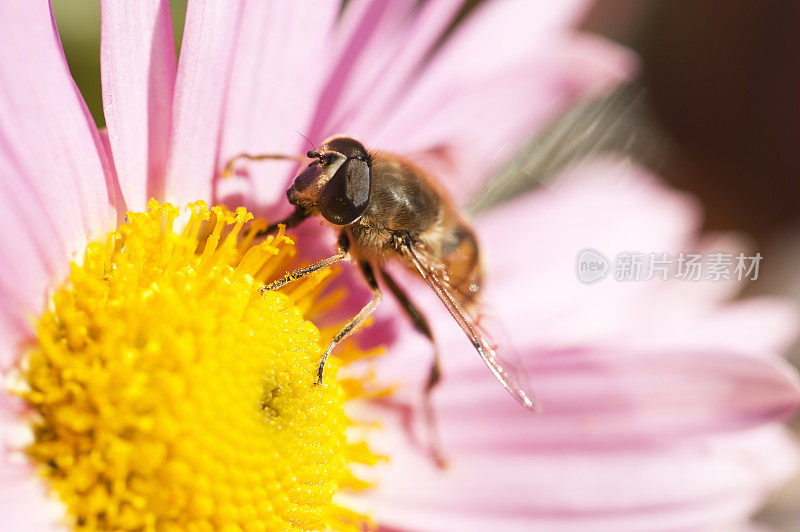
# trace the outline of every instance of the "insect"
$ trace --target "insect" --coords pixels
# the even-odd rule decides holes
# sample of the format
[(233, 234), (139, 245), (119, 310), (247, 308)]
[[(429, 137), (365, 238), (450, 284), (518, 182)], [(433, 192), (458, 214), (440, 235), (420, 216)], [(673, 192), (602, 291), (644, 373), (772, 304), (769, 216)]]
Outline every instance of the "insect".
[[(439, 354), (430, 325), (422, 313), (384, 267), (387, 262), (400, 261), (422, 278), (443, 303), (501, 385), (525, 407), (534, 408), (533, 400), (525, 389), (525, 379), (516, 367), (501, 360), (493, 342), (473, 317), (482, 280), (479, 245), (474, 232), (464, 217), (430, 176), (411, 162), (397, 155), (367, 150), (361, 142), (350, 137), (338, 136), (329, 139), (307, 153), (307, 160), (287, 192), (287, 198), (296, 209), (287, 218), (269, 227), (264, 233), (273, 232), (281, 223), (288, 228), (296, 226), (309, 217), (320, 215), (338, 230), (338, 253), (316, 263), (292, 272), (262, 289), (273, 290), (337, 262), (349, 259), (356, 262), (374, 297), (335, 336), (325, 351), (318, 366), (317, 381), (321, 385), (326, 361), (338, 343), (360, 327), (382, 300), (382, 283), (395, 298), (415, 328), (434, 344), (434, 354), (425, 387), (425, 408), (429, 422), (433, 417), (429, 396), (441, 377)], [(228, 163), (226, 170), (230, 171), (235, 160), (299, 159), (293, 156), (240, 154)]]
[[(386, 262), (399, 261), (422, 277), (448, 310), (501, 385), (524, 407), (535, 409), (523, 372), (500, 356), (493, 341), (474, 317), (482, 280), (479, 245), (472, 227), (431, 176), (400, 155), (367, 150), (362, 143), (350, 137), (336, 136), (308, 152), (306, 157), (276, 154), (254, 155), (243, 153), (230, 160), (222, 173), (230, 173), (237, 160), (293, 160), (305, 163), (287, 191), (288, 201), (296, 207), (291, 215), (266, 229), (262, 234), (273, 232), (282, 224), (289, 229), (318, 214), (333, 225), (339, 233), (337, 254), (288, 274), (261, 290), (272, 290), (342, 260), (356, 261), (373, 294), (372, 300), (335, 336), (325, 351), (318, 366), (317, 382), (321, 384), (326, 360), (338, 343), (360, 327), (382, 300), (381, 284), (386, 285), (416, 329), (432, 342), (435, 350), (425, 386), (424, 405), (430, 437), (436, 455), (436, 441), (430, 395), (440, 378), (439, 354), (428, 320), (384, 268)], [(521, 194), (558, 174), (564, 167), (597, 154), (608, 153), (624, 155), (653, 167), (665, 158), (665, 139), (650, 117), (645, 93), (633, 82), (599, 98), (580, 103), (551, 123), (523, 152), (523, 156), (509, 166), (509, 171), (495, 179), (471, 208), (477, 213)]]

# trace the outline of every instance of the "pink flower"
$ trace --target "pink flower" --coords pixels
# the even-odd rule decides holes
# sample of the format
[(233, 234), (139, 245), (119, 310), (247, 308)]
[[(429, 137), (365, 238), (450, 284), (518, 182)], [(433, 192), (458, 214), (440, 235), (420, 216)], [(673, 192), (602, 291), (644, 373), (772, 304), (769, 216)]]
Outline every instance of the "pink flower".
[[(565, 31), (580, 15), (584, 2), (538, 3), (500, 0), (483, 5), (439, 48), (438, 40), (459, 7), (458, 2), (351, 2), (340, 19), (336, 2), (191, 2), (180, 57), (176, 67), (168, 5), (158, 1), (103, 1), (102, 79), (107, 140), (96, 129), (69, 75), (49, 8), (42, 3), (20, 2), (0, 6), (0, 173), (5, 193), (1, 196), (0, 273), (0, 372), (10, 372), (32, 334), (30, 323), (48, 304), (49, 295), (87, 243), (111, 231), (127, 210), (142, 211), (149, 196), (180, 205), (197, 200), (247, 204), (275, 218), (291, 168), (279, 165), (247, 167), (248, 179), (218, 182), (219, 167), (236, 152), (305, 152), (301, 132), (316, 142), (342, 131), (378, 146), (412, 155), (434, 168), (460, 201), (511, 154), (522, 138), (577, 98), (603, 90), (632, 69), (632, 58), (609, 44)], [(634, 171), (631, 183), (617, 187), (579, 177), (555, 191), (536, 193), (488, 216), (478, 224), (492, 265), (488, 301), (513, 333), (514, 346), (530, 369), (544, 412), (538, 418), (518, 408), (495, 383), (436, 308), (429, 305), (444, 350), (446, 378), (435, 397), (450, 466), (446, 472), (434, 468), (398, 425), (389, 422), (383, 439), (392, 461), (371, 497), (380, 522), (404, 530), (526, 529), (667, 530), (734, 523), (744, 519), (793, 468), (796, 453), (778, 424), (798, 405), (797, 378), (777, 356), (796, 329), (795, 315), (778, 301), (728, 302), (730, 284), (615, 283), (585, 288), (573, 278), (574, 255), (585, 246), (606, 250), (672, 251), (705, 247), (694, 239), (696, 208)], [(13, 431), (26, 407), (6, 393), (0, 394), (0, 496), (4, 529), (55, 530), (59, 521), (42, 481), (9, 450), (19, 444)], [(430, 348), (402, 328), (383, 370), (410, 384), (392, 401), (415, 407)], [(593, 176), (620, 175), (619, 166), (599, 165), (586, 170)], [(520, 246), (519, 227), (537, 241)]]

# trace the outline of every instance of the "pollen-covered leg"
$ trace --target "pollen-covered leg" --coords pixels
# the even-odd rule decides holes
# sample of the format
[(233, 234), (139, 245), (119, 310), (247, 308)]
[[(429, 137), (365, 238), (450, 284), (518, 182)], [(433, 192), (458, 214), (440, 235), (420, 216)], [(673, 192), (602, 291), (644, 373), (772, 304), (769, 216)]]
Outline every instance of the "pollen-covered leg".
[(277, 280), (270, 284), (265, 286), (260, 289), (262, 293), (268, 291), (276, 290), (289, 283), (300, 279), (319, 270), (341, 261), (347, 259), (347, 252), (341, 251), (336, 255), (322, 260), (316, 263), (294, 271)]
[(363, 325), (365, 321), (375, 310), (382, 299), (382, 294), (376, 280), (372, 266), (367, 263), (359, 263), (362, 272), (373, 293), (373, 297), (346, 326), (339, 331), (328, 346), (319, 364), (317, 379), (317, 384), (322, 384), (325, 364), (329, 356), (338, 343), (357, 330)]
[(403, 288), (399, 286), (389, 274), (382, 268), (381, 273), (384, 282), (412, 323), (416, 330), (429, 339), (433, 347), (433, 356), (425, 386), (423, 390), (423, 408), (430, 452), (433, 459), (440, 467), (446, 467), (446, 462), (442, 449), (432, 402), (432, 392), (441, 379), (440, 353), (427, 319), (410, 299)]

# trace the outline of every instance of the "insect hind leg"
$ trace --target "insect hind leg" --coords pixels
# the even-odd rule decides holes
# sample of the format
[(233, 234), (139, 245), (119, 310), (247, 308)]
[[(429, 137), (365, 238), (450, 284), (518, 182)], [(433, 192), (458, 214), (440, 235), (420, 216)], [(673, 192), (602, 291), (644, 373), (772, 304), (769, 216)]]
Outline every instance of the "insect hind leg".
[(358, 262), (361, 270), (373, 294), (372, 298), (345, 327), (340, 330), (329, 344), (319, 364), (317, 376), (317, 384), (322, 384), (325, 364), (329, 356), (338, 343), (357, 330), (363, 325), (365, 321), (375, 310), (382, 299), (382, 293), (378, 285), (371, 264), (364, 262)]
[(432, 402), (432, 392), (441, 380), (440, 352), (427, 319), (410, 299), (404, 289), (396, 283), (394, 279), (383, 269), (380, 273), (386, 285), (410, 320), (415, 329), (426, 337), (431, 343), (433, 347), (433, 356), (427, 379), (423, 391), (423, 408), (427, 433), (431, 454), (435, 462), (441, 467), (446, 466), (438, 430), (435, 413)]

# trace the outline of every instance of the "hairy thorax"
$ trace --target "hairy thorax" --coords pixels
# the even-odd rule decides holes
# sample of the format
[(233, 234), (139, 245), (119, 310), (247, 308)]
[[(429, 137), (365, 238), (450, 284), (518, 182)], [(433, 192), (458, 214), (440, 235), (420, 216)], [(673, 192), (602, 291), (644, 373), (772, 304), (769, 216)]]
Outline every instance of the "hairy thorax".
[(405, 260), (393, 246), (393, 234), (407, 234), (419, 245), (426, 256), (442, 270), (442, 274), (452, 287), (468, 302), (479, 290), (482, 275), (477, 240), (472, 230), (446, 196), (423, 171), (408, 161), (397, 156), (383, 157), (376, 153), (373, 159), (373, 175), (381, 177), (373, 180), (368, 208), (360, 219), (347, 227), (351, 245), (351, 253), (361, 260), (380, 262), (389, 257)]

